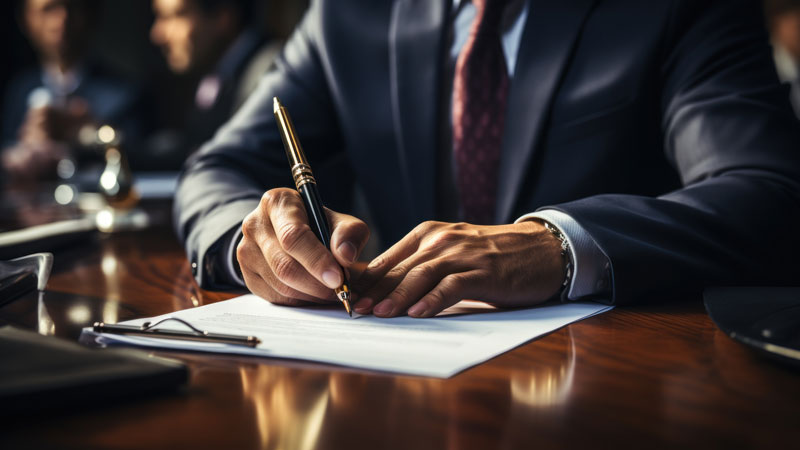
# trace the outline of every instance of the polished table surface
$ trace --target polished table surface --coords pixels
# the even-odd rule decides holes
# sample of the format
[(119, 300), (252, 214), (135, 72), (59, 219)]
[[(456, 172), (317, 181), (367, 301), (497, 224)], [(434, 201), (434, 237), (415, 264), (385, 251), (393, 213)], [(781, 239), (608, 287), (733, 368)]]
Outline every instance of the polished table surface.
[[(447, 379), (392, 375), (295, 361), (166, 352), (155, 353), (187, 362), (191, 371), (189, 384), (179, 393), (69, 411), (43, 413), (0, 425), (0, 448), (255, 448), (278, 449), (343, 448), (436, 448), (459, 449), (518, 448), (655, 448), (683, 446), (721, 448), (798, 448), (800, 444), (800, 371), (773, 363), (740, 346), (713, 326), (699, 298), (617, 309), (566, 327)], [(54, 271), (41, 304), (33, 294), (0, 307), (0, 324), (12, 324), (76, 340), (81, 328), (99, 320), (111, 322), (156, 315), (230, 298), (233, 294), (206, 292), (196, 286), (184, 253), (170, 229), (168, 203), (148, 206), (156, 224), (145, 230), (103, 234), (56, 251)], [(30, 203), (7, 195), (2, 198), (6, 228), (53, 219)]]

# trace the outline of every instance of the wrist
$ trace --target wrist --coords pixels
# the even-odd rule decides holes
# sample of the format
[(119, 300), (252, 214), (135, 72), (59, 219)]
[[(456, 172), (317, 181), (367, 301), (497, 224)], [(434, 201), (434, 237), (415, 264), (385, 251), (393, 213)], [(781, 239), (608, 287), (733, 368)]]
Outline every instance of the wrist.
[(532, 217), (517, 222), (517, 224), (526, 226), (536, 242), (534, 264), (537, 269), (540, 286), (542, 290), (543, 298), (548, 299), (561, 295), (566, 292), (565, 287), (570, 285), (572, 272), (571, 254), (567, 243), (566, 248), (563, 240), (549, 228), (554, 226), (540, 218)]
[(569, 244), (569, 242), (561, 230), (549, 222), (545, 221), (543, 223), (545, 227), (559, 243), (562, 260), (563, 281), (561, 282), (560, 291), (562, 293), (568, 290), (570, 284), (574, 273), (574, 263), (572, 260), (572, 253)]

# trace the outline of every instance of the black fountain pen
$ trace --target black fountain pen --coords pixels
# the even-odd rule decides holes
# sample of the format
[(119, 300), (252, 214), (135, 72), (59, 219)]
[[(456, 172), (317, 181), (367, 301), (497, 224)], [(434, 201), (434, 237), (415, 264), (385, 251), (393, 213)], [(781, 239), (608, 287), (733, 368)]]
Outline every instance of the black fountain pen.
[[(274, 96), (274, 115), (278, 124), (296, 188), (303, 200), (312, 230), (325, 247), (330, 251), (330, 229), (314, 176), (298, 140), (292, 123), (287, 110), (281, 104), (278, 98)], [(343, 304), (348, 314), (352, 317), (352, 311), (350, 303), (351, 296), (344, 270), (342, 270), (344, 281), (342, 285), (334, 290), (338, 298)]]

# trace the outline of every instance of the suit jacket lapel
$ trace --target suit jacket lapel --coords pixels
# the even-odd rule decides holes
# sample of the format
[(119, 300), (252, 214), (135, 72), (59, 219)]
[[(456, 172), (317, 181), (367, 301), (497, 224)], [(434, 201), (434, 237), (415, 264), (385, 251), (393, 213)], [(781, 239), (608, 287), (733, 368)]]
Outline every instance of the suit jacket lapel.
[(540, 0), (531, 0), (527, 21), (521, 39), (514, 76), (510, 88), (500, 166), (496, 220), (500, 224), (514, 219), (511, 215), (526, 173), (529, 172), (534, 150), (541, 144), (540, 140), (554, 94), (557, 89), (572, 52), (573, 46), (587, 16), (597, 0), (544, 1)]
[(437, 162), (437, 143), (441, 97), (440, 87), (446, 15), (450, 3), (446, 0), (398, 0), (393, 7), (389, 39), (390, 47), (390, 67), (394, 125), (397, 151), (406, 185), (405, 189), (410, 215), (418, 221), (432, 218), (434, 214), (436, 192), (435, 173)]

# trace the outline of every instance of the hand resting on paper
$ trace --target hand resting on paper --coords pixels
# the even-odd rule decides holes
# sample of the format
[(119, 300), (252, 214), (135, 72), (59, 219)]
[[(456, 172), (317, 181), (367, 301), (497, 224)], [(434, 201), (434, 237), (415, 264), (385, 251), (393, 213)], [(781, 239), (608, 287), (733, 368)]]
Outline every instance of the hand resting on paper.
[(355, 289), (361, 295), (354, 308), (359, 313), (371, 312), (380, 317), (392, 317), (406, 313), (413, 317), (431, 317), (463, 299), (475, 299), (502, 306), (524, 306), (543, 302), (557, 293), (564, 276), (564, 264), (559, 240), (539, 222), (527, 221), (515, 224), (488, 226), (463, 223), (423, 222), (391, 248), (371, 262), (356, 284)]
[(251, 292), (274, 303), (289, 305), (300, 305), (309, 303), (338, 302), (332, 290), (342, 285), (343, 277), (342, 268), (351, 269), (369, 237), (369, 230), (366, 224), (355, 217), (326, 210), (331, 231), (331, 253), (326, 249), (314, 234), (308, 223), (308, 218), (301, 198), (295, 189), (277, 188), (267, 191), (262, 197), (259, 206), (246, 217), (242, 226), (242, 238), (237, 248), (237, 256), (245, 283)]
[[(354, 306), (357, 313), (388, 317), (406, 314), (415, 317), (431, 317), (463, 299), (476, 299), (502, 306), (524, 306), (543, 302), (557, 293), (564, 276), (564, 264), (559, 241), (539, 221), (526, 221), (515, 224), (488, 226), (460, 223), (424, 222), (384, 253), (371, 262), (353, 285), (357, 300)], [(266, 191), (259, 206), (244, 219), (242, 239), (237, 249), (237, 256), (247, 287), (255, 294), (279, 304), (296, 305), (337, 301), (332, 290), (342, 284), (340, 265), (350, 271), (370, 235), (367, 225), (358, 218), (327, 210), (332, 232), (330, 253), (318, 240), (309, 226), (302, 200), (294, 189), (279, 188)]]

